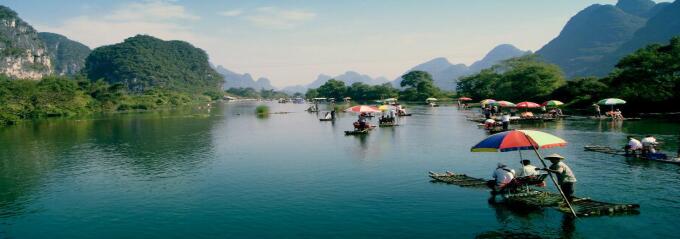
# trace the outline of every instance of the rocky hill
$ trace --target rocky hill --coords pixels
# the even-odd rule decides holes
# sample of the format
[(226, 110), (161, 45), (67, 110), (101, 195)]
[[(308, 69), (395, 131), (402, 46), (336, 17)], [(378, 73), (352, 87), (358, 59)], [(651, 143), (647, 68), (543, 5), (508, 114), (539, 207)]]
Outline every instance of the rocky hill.
[(51, 73), (52, 69), (52, 62), (45, 45), (38, 37), (38, 32), (31, 26), (20, 18), (16, 12), (4, 6), (0, 6), (0, 74), (4, 74), (12, 78), (33, 79), (37, 79), (42, 77)]
[(86, 58), (91, 52), (90, 48), (83, 44), (69, 39), (64, 36), (54, 33), (42, 32), (37, 35), (45, 44), (52, 61), (53, 69), (53, 73), (59, 75), (73, 75), (79, 72), (84, 67)]

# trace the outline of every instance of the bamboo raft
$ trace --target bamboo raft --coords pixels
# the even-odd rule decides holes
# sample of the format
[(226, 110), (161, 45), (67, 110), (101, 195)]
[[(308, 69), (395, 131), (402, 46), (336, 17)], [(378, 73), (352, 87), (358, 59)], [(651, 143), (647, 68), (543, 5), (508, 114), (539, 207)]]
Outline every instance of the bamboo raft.
[[(561, 194), (542, 191), (530, 190), (530, 192), (504, 195), (506, 202), (512, 205), (524, 208), (535, 209), (550, 207), (567, 214), (572, 213), (563, 201)], [(639, 204), (611, 203), (598, 201), (587, 198), (579, 198), (575, 197), (571, 204), (575, 211), (577, 216), (582, 217), (595, 216), (614, 215), (639, 214)]]
[(624, 150), (612, 148), (607, 146), (593, 145), (587, 145), (589, 146), (584, 146), (584, 150), (587, 151), (616, 155), (627, 157), (633, 157), (645, 160), (668, 163), (676, 164), (680, 164), (680, 159), (676, 158), (669, 158), (664, 154), (659, 154), (659, 153), (648, 156), (644, 155), (630, 155), (626, 154)]
[[(554, 208), (566, 214), (571, 214), (570, 210), (563, 202), (562, 196), (558, 193), (548, 192), (531, 189), (526, 191), (517, 193), (512, 193), (502, 194), (506, 204), (510, 206), (518, 208), (531, 209)], [(571, 204), (575, 211), (577, 216), (585, 217), (590, 216), (618, 215), (635, 214), (639, 214), (639, 204), (626, 204), (612, 203), (597, 201), (587, 198), (575, 198)], [(470, 177), (464, 174), (458, 174), (446, 171), (446, 173), (439, 173), (429, 172), (429, 177), (433, 179), (432, 182), (437, 182), (456, 185), (461, 187), (488, 188), (486, 179)]]
[(399, 124), (393, 123), (381, 123), (380, 122), (379, 127), (392, 127), (399, 126)]
[(487, 188), (486, 183), (488, 180), (477, 178), (471, 177), (464, 174), (457, 174), (450, 172), (443, 173), (439, 173), (429, 172), (429, 176), (433, 179), (432, 182), (439, 182), (444, 183), (451, 184), (463, 187), (470, 187)]

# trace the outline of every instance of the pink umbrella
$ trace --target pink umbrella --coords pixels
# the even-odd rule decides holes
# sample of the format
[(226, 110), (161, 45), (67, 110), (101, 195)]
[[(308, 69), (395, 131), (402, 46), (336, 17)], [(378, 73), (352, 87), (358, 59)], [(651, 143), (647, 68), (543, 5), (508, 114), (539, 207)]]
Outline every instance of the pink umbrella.
[(542, 106), (538, 104), (533, 102), (519, 102), (521, 103), (517, 103), (516, 106), (518, 108), (538, 108)]
[(377, 107), (362, 105), (357, 105), (359, 106), (354, 106), (349, 108), (344, 111), (346, 112), (365, 113), (376, 113), (381, 112)]

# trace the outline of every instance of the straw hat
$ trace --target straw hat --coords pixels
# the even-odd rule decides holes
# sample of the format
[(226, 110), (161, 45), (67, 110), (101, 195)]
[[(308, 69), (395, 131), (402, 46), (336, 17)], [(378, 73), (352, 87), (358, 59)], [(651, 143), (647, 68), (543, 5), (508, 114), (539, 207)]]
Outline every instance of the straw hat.
[(554, 153), (554, 154), (549, 155), (543, 158), (548, 160), (551, 159), (556, 159), (563, 160), (564, 158), (564, 157), (558, 154)]

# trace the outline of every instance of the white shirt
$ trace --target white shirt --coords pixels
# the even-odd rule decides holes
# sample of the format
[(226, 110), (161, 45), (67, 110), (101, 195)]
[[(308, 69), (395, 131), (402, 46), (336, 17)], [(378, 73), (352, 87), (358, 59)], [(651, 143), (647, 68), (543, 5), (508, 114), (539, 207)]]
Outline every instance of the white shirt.
[(509, 169), (506, 167), (502, 168), (497, 168), (492, 175), (496, 182), (497, 187), (498, 186), (502, 186), (510, 182), (515, 176), (515, 172), (513, 169)]
[(501, 121), (504, 122), (509, 122), (510, 120), (510, 116), (508, 114), (504, 114), (501, 118)]
[(485, 123), (490, 124), (495, 123), (495, 120), (491, 119), (487, 119), (486, 118)]
[(641, 142), (643, 146), (649, 146), (653, 145), (657, 143), (655, 138), (653, 137), (646, 137), (642, 139)]
[(630, 138), (632, 139), (628, 142), (628, 146), (633, 150), (637, 150), (642, 148), (642, 143), (638, 140), (634, 138)]
[(536, 169), (536, 167), (532, 165), (524, 165), (518, 176), (521, 177), (532, 176), (536, 176), (540, 174)]

